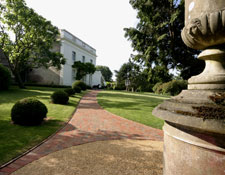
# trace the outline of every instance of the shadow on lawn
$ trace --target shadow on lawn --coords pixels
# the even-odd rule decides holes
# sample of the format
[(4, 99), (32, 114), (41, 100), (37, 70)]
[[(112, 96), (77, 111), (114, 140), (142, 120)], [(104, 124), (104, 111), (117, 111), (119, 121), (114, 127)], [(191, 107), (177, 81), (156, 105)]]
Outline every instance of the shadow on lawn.
[[(99, 99), (99, 104), (105, 108), (120, 108), (132, 110), (143, 110), (140, 108), (143, 107), (153, 108), (155, 107), (163, 101), (161, 100), (151, 100), (153, 101), (145, 100), (137, 100), (132, 102), (126, 101), (115, 101), (104, 99)], [(139, 106), (140, 106), (142, 107), (138, 107)], [(133, 98), (132, 99), (133, 101)]]
[(25, 90), (27, 89), (23, 90), (24, 89), (20, 90), (16, 90), (12, 89), (12, 90), (0, 92), (0, 104), (7, 103), (12, 103), (12, 102), (14, 103), (19, 100), (27, 97), (35, 97), (39, 96), (37, 97), (44, 96), (49, 96), (52, 94), (50, 93), (46, 93), (45, 91), (45, 93), (33, 91)]
[(99, 94), (98, 95), (99, 98), (103, 97), (105, 98), (110, 97), (108, 98), (123, 99), (129, 99), (127, 100), (137, 101), (142, 103), (151, 102), (151, 103), (154, 102), (161, 102), (165, 99), (160, 99), (156, 98), (149, 96), (151, 97), (142, 96), (138, 96), (138, 94), (133, 95), (131, 94), (117, 93), (118, 92), (114, 93), (110, 93), (112, 94), (102, 92)]
[[(51, 135), (55, 132), (61, 127), (65, 125), (65, 122), (62, 121), (49, 118), (48, 120), (44, 121), (41, 125), (35, 126), (23, 126), (17, 125), (12, 123), (11, 120), (0, 120), (0, 166), (8, 161), (34, 146)], [(73, 127), (71, 130), (77, 129)]]

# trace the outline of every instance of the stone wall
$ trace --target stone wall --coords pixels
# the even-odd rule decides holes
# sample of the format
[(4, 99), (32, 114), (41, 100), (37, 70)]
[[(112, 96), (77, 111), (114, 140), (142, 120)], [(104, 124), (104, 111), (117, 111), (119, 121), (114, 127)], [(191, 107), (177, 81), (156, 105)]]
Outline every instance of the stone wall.
[(60, 70), (55, 69), (57, 68), (51, 67), (47, 69), (45, 68), (41, 68), (35, 69), (30, 72), (28, 77), (28, 81), (32, 83), (43, 84), (60, 85)]

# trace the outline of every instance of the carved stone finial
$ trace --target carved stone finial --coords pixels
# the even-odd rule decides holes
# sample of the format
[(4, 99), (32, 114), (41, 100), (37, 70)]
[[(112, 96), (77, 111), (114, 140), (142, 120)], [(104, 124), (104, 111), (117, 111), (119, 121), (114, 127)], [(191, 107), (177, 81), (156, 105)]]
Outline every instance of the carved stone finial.
[(199, 18), (195, 18), (188, 21), (182, 31), (182, 38), (184, 42), (187, 46), (192, 48), (201, 50), (207, 48), (211, 46), (218, 45), (225, 43), (225, 10), (220, 10), (222, 11), (218, 11), (206, 14), (202, 14)]
[(225, 2), (224, 0), (185, 0), (185, 26), (182, 32), (182, 38), (185, 44), (189, 47), (200, 50), (205, 49), (212, 46), (219, 45), (225, 43)]

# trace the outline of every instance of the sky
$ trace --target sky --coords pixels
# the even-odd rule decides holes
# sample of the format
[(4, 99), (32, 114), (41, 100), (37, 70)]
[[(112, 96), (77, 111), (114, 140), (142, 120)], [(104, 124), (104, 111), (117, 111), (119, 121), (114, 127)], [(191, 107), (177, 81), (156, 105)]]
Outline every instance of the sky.
[(123, 29), (127, 27), (135, 27), (138, 21), (136, 18), (137, 13), (136, 12), (129, 3), (129, 0), (25, 0), (28, 6), (34, 9), (38, 14), (51, 21), (53, 25), (54, 25), (61, 29), (65, 29), (79, 38), (91, 46), (96, 49), (97, 55), (97, 65), (108, 66), (114, 74), (114, 70), (119, 70), (122, 64), (128, 61), (132, 52), (131, 44), (124, 36), (125, 33)]

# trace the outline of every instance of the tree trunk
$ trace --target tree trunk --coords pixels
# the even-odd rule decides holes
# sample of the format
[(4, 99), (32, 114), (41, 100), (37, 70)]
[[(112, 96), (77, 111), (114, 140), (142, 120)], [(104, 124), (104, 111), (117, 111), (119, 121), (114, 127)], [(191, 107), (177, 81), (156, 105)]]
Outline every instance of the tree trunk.
[(19, 88), (24, 89), (25, 89), (25, 87), (20, 75), (20, 73), (18, 73), (17, 71), (13, 73), (15, 77), (15, 79), (18, 84)]
[(13, 67), (8, 56), (5, 52), (1, 51), (3, 50), (1, 48), (0, 51), (1, 53), (7, 61), (10, 69), (12, 73), (15, 77), (15, 81), (18, 83), (19, 88), (24, 89), (25, 89), (25, 87), (20, 75), (19, 71), (16, 71)]

